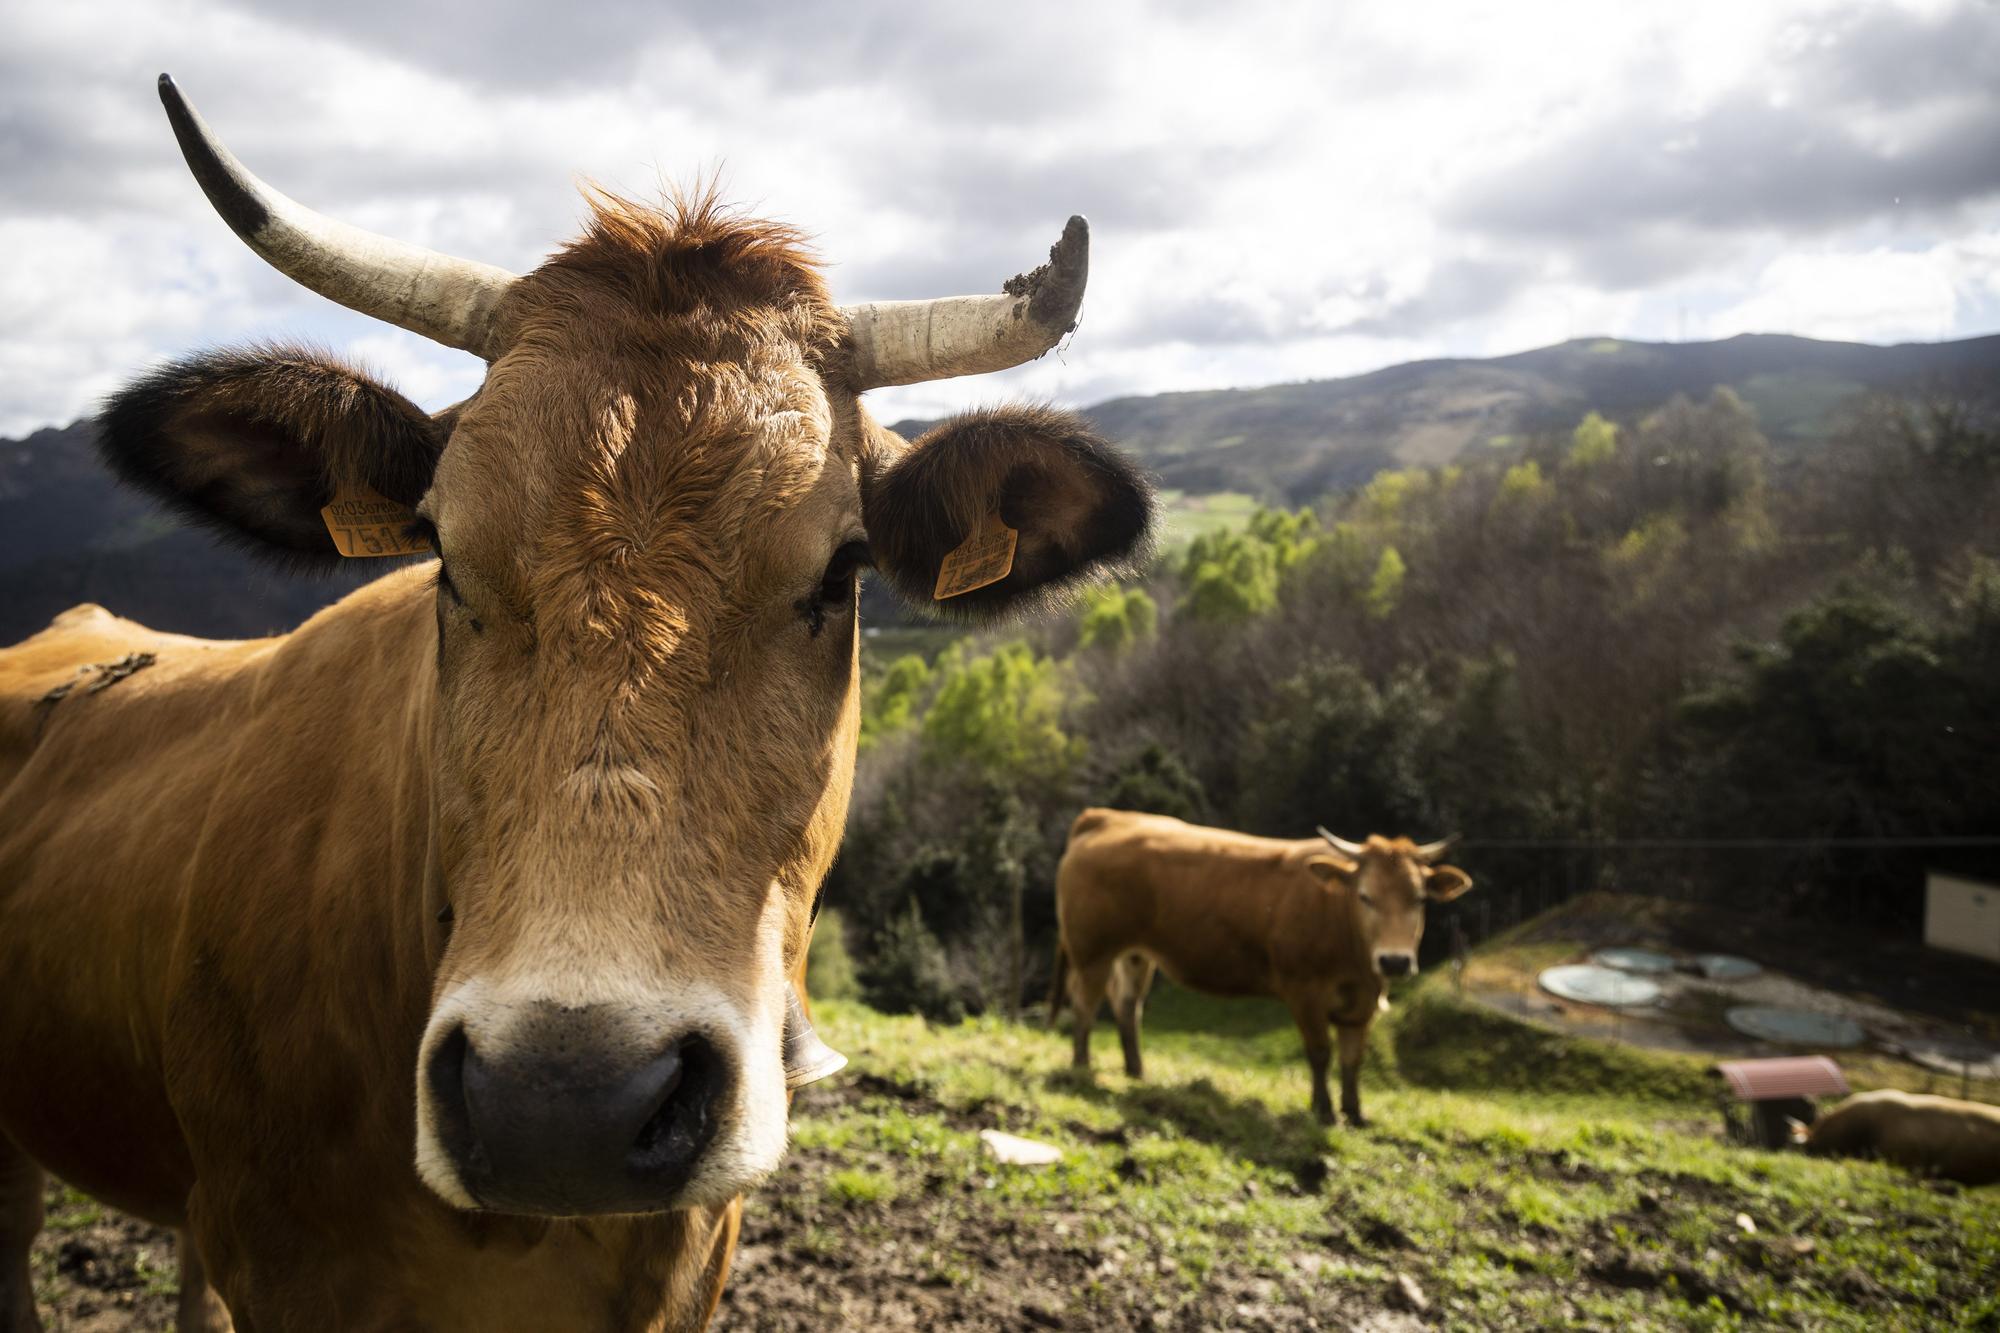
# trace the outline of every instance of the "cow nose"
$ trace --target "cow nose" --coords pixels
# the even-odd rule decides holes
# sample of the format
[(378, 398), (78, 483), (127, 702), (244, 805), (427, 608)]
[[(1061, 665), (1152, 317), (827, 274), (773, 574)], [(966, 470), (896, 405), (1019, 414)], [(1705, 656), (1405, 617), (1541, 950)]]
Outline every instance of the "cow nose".
[(437, 1044), (427, 1070), (437, 1133), (468, 1193), (488, 1210), (544, 1215), (653, 1212), (672, 1206), (715, 1132), (716, 1112), (728, 1079), (718, 1051), (700, 1035), (683, 1036), (639, 1061), (621, 1060), (562, 1037), (486, 1057), (460, 1025)]
[(1411, 955), (1404, 953), (1385, 953), (1379, 957), (1378, 964), (1383, 975), (1387, 977), (1401, 977), (1409, 975), (1413, 971), (1414, 961)]

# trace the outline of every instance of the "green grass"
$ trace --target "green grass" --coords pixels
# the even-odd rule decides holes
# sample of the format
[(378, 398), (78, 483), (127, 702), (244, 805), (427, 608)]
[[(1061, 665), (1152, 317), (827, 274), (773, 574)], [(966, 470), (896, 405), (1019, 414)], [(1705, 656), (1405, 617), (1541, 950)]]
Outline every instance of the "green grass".
[[(1437, 979), (1425, 979), (1376, 1025), (1362, 1091), (1372, 1127), (1323, 1129), (1307, 1116), (1307, 1078), (1290, 1018), (1272, 1002), (1212, 1002), (1161, 984), (1146, 1014), (1146, 1082), (1125, 1078), (1108, 1025), (1095, 1033), (1093, 1077), (1069, 1071), (1067, 1035), (985, 1018), (944, 1029), (844, 1002), (815, 1007), (821, 1034), (852, 1058), (850, 1091), (838, 1100), (806, 1099), (795, 1118), (798, 1145), (836, 1159), (823, 1196), (845, 1210), (884, 1209), (908, 1193), (957, 1191), (984, 1215), (1042, 1229), (1059, 1224), (1083, 1245), (1117, 1246), (1144, 1235), (1171, 1302), (1198, 1311), (1204, 1284), (1224, 1269), (1370, 1300), (1385, 1296), (1397, 1273), (1413, 1276), (1445, 1325), (1479, 1328), (1739, 1328), (1763, 1324), (1834, 1329), (2000, 1326), (2000, 1193), (1931, 1185), (1882, 1166), (1756, 1152), (1721, 1143), (1699, 1061), (1569, 1038), (1464, 1005)], [(1000, 1168), (984, 1155), (976, 1131), (989, 1126), (1049, 1141), (1065, 1149), (1063, 1162), (1040, 1172)], [(952, 1282), (963, 1257), (939, 1256), (938, 1281)]]
[(1162, 549), (1173, 549), (1208, 533), (1241, 527), (1247, 523), (1259, 505), (1253, 496), (1238, 492), (1220, 492), (1191, 495), (1181, 490), (1167, 489), (1159, 492), (1162, 527), (1160, 542)]

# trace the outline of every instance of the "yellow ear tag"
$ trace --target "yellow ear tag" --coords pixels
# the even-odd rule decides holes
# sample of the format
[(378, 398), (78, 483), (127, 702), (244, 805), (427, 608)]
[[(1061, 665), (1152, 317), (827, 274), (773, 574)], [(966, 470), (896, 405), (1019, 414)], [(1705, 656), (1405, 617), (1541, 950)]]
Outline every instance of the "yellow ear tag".
[(941, 563), (934, 592), (934, 600), (943, 600), (995, 583), (1011, 573), (1019, 533), (1005, 525), (996, 512), (987, 516), (959, 547), (947, 554)]
[(429, 553), (430, 542), (409, 532), (416, 516), (413, 510), (383, 496), (363, 483), (344, 484), (320, 513), (336, 547), (343, 557), (387, 557)]

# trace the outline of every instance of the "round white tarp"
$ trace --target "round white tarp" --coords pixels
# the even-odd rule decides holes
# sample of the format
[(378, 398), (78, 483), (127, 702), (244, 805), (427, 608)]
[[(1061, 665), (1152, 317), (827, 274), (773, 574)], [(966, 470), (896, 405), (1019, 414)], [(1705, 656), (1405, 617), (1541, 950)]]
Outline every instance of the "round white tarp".
[(2000, 1051), (1969, 1043), (1929, 1040), (1918, 1040), (1907, 1043), (1905, 1053), (1918, 1064), (1940, 1072), (1965, 1075), (1973, 1078), (2000, 1079)]
[(1863, 1029), (1852, 1020), (1838, 1016), (1788, 1008), (1756, 1006), (1740, 1006), (1729, 1009), (1725, 1015), (1726, 1022), (1739, 1032), (1771, 1042), (1798, 1046), (1844, 1048), (1859, 1045), (1864, 1037)]
[(1762, 970), (1761, 965), (1749, 959), (1733, 955), (1708, 953), (1698, 955), (1696, 961), (1704, 976), (1711, 980), (1728, 981), (1743, 979), (1759, 974)]
[(1539, 976), (1540, 987), (1561, 998), (1598, 1005), (1625, 1007), (1654, 1003), (1661, 995), (1660, 987), (1654, 982), (1616, 970), (1591, 964), (1574, 964), (1547, 968)]
[(1629, 947), (1598, 949), (1591, 956), (1594, 963), (1602, 967), (1617, 969), (1624, 972), (1646, 974), (1663, 974), (1673, 970), (1674, 958), (1658, 951)]

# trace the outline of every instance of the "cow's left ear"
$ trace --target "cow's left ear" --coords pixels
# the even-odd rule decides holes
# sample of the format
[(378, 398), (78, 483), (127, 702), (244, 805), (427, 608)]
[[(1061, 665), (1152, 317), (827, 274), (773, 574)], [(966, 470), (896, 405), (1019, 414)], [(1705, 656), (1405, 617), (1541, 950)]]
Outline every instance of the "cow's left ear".
[[(1151, 489), (1132, 462), (1095, 435), (1077, 415), (1045, 408), (1014, 407), (971, 413), (946, 420), (925, 433), (899, 455), (872, 466), (864, 484), (864, 517), (874, 561), (906, 601), (941, 615), (988, 619), (1041, 605), (1095, 572), (1137, 562), (1146, 552), (1155, 519)], [(1005, 564), (1005, 575), (940, 599), (936, 594), (995, 573)], [(994, 518), (1016, 534), (1010, 561), (1005, 556), (1006, 535), (991, 525)], [(992, 540), (955, 556), (981, 533)], [(949, 556), (955, 557), (942, 586), (939, 572)]]
[(1473, 879), (1462, 870), (1451, 866), (1427, 867), (1425, 874), (1425, 897), (1430, 901), (1447, 903), (1473, 888)]

